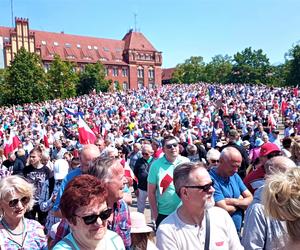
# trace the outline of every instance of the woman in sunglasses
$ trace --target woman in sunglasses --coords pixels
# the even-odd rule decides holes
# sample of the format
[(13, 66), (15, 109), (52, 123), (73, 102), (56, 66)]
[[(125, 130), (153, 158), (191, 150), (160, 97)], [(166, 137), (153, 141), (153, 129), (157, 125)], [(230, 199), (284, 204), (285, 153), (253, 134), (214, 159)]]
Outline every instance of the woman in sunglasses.
[(0, 248), (3, 249), (47, 249), (47, 241), (43, 230), (43, 226), (37, 221), (24, 218), (24, 214), (32, 208), (34, 203), (33, 197), (34, 193), (34, 187), (24, 179), (18, 176), (14, 175), (13, 176), (9, 176), (0, 180), (0, 243), (1, 241)]
[(82, 249), (86, 250), (91, 249), (124, 250), (125, 248), (122, 239), (114, 232), (107, 229), (107, 220), (112, 216), (112, 209), (107, 206), (106, 202), (107, 196), (107, 192), (102, 182), (95, 177), (88, 175), (81, 175), (74, 178), (67, 186), (62, 196), (60, 203), (60, 207), (63, 217), (68, 221), (71, 231), (69, 234), (54, 246), (53, 250), (66, 249)]

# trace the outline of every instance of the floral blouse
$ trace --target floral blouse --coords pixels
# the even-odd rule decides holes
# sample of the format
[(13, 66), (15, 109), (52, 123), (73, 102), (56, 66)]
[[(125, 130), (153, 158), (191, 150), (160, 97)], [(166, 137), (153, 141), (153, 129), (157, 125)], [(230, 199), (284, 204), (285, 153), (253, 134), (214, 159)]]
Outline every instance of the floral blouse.
[(37, 221), (24, 218), (26, 232), (24, 234), (24, 239), (23, 244), (22, 246), (14, 241), (11, 237), (11, 235), (4, 228), (0, 228), (0, 249), (11, 250), (29, 249), (31, 250), (44, 249), (48, 249), (47, 246), (47, 239), (45, 235), (43, 233), (43, 226), (38, 222)]

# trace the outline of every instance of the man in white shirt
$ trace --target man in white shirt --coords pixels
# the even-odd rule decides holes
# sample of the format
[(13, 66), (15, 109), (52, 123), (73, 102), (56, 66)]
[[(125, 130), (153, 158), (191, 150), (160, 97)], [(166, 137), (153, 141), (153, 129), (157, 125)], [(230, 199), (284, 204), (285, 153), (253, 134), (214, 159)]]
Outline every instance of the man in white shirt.
[(241, 245), (232, 219), (226, 211), (218, 207), (214, 207), (213, 193), (214, 193), (213, 183), (207, 171), (202, 163), (183, 163), (175, 168), (173, 177), (176, 192), (182, 201), (182, 205), (166, 218), (162, 222), (159, 227), (156, 236), (157, 242), (157, 246), (160, 250), (171, 249), (169, 250), (180, 249), (187, 249), (191, 250), (202, 249), (208, 249), (212, 250), (219, 249), (228, 249), (232, 250), (239, 249), (244, 249)]

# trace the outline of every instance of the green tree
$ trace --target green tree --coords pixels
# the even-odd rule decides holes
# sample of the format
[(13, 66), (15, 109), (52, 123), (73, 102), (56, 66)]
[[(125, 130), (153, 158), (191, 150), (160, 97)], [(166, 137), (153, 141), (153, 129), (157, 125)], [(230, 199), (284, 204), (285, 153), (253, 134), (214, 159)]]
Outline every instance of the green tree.
[(54, 59), (47, 74), (48, 87), (51, 100), (52, 99), (60, 98), (63, 99), (72, 97), (76, 95), (76, 89), (78, 82), (78, 76), (74, 69), (74, 64), (68, 61), (62, 61), (60, 57), (57, 55), (55, 55)]
[(212, 58), (212, 61), (207, 64), (205, 68), (207, 80), (209, 82), (228, 83), (232, 70), (232, 58), (227, 55), (223, 56), (221, 55), (217, 55)]
[(286, 63), (288, 73), (287, 74), (287, 84), (292, 86), (299, 85), (300, 83), (300, 45), (296, 44), (298, 45), (293, 46), (288, 53), (289, 58)]
[(94, 90), (95, 89), (97, 93), (98, 92), (100, 91), (105, 92), (107, 91), (109, 86), (107, 80), (105, 80), (105, 72), (103, 64), (102, 65), (99, 61), (95, 64), (87, 64), (84, 69), (80, 74), (78, 88), (78, 93), (81, 94), (87, 94)]
[(27, 52), (24, 48), (21, 48), (15, 56), (14, 60), (11, 65), (7, 69), (4, 80), (1, 84), (1, 90), (2, 96), (1, 100), (3, 105), (16, 104), (22, 104), (26, 103), (42, 101), (46, 99), (45, 84), (45, 73), (41, 65), (42, 65), (39, 57), (34, 53)]
[(173, 82), (184, 83), (189, 83), (187, 84), (194, 83), (200, 81), (204, 81), (206, 80), (205, 69), (205, 64), (203, 61), (203, 57), (199, 56), (195, 57), (196, 56), (193, 56), (188, 59), (182, 64), (178, 64), (173, 74)]
[(261, 83), (265, 84), (269, 81), (267, 79), (271, 70), (269, 60), (266, 56), (261, 49), (257, 50), (254, 50), (250, 47), (245, 49), (241, 52), (237, 52), (234, 56), (234, 60), (233, 69), (230, 81), (238, 83)]

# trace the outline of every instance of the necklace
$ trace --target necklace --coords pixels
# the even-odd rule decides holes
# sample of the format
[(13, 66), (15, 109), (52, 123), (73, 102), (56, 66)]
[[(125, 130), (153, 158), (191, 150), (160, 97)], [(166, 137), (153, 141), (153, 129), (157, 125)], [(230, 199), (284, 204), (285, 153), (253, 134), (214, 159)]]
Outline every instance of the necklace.
[(23, 229), (22, 232), (18, 233), (14, 233), (9, 227), (5, 220), (4, 221), (4, 217), (1, 221), (1, 223), (4, 227), (11, 235), (18, 236), (23, 235), (23, 234), (25, 230), (25, 226), (24, 217), (22, 220), (23, 225)]

